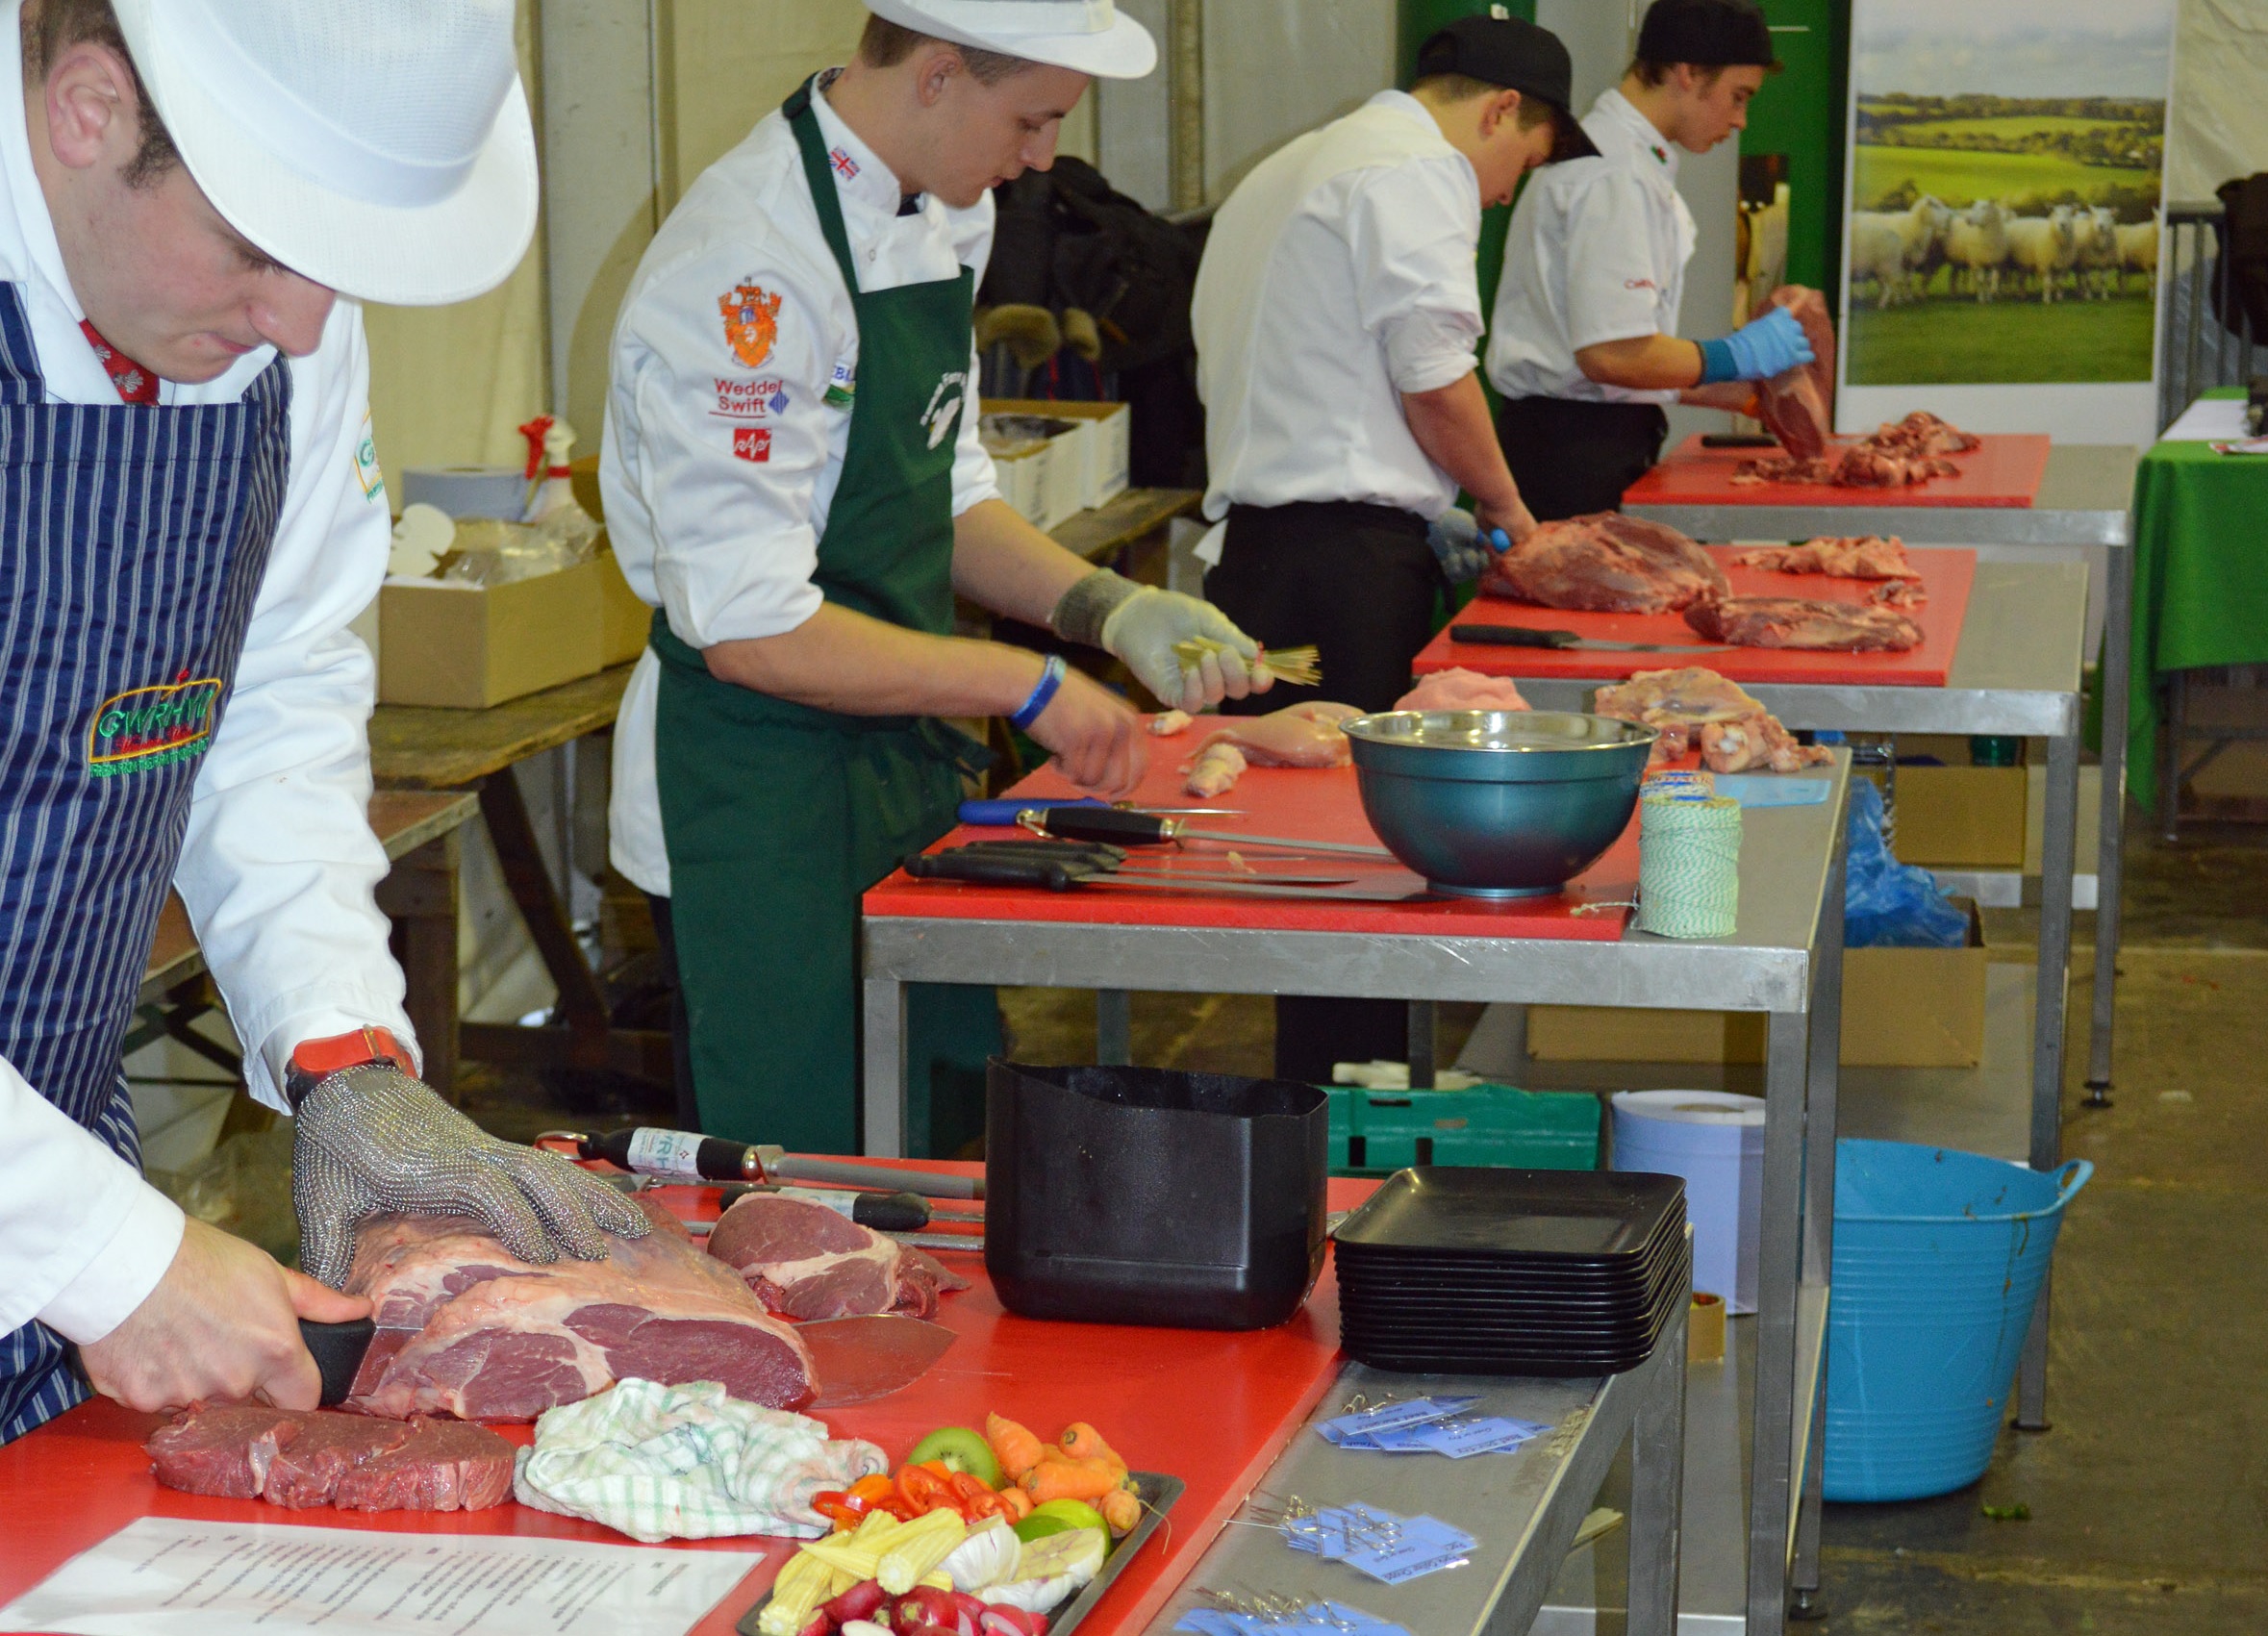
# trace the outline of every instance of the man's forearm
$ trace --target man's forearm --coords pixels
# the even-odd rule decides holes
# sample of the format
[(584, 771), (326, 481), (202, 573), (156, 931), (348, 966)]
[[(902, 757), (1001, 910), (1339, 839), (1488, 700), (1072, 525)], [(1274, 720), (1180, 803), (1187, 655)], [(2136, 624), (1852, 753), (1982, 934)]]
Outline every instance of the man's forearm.
[(955, 519), (952, 574), (955, 591), (991, 611), (1046, 629), (1064, 592), (1096, 569), (1030, 524), (1002, 500), (982, 501)]
[(1518, 504), (1518, 491), (1491, 420), (1477, 370), (1449, 386), (1424, 392), (1401, 394), (1405, 418), (1421, 449), (1484, 509), (1506, 512)]
[(1698, 386), (1703, 371), (1701, 349), (1697, 342), (1660, 334), (1597, 343), (1575, 352), (1576, 365), (1588, 379), (1600, 384), (1641, 390), (1681, 390)]
[(712, 675), (753, 691), (835, 713), (864, 716), (915, 715), (970, 717), (1011, 714), (1022, 704), (1041, 676), (1042, 657), (1011, 645), (917, 633), (828, 602), (796, 629), (775, 637), (722, 642), (703, 651)]

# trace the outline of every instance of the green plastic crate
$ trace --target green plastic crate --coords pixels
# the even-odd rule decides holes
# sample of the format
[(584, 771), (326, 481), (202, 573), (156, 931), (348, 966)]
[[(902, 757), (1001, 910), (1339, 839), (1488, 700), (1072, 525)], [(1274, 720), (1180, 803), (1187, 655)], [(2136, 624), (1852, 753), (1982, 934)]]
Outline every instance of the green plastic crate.
[(1335, 1174), (1384, 1174), (1405, 1167), (1427, 1164), (1579, 1170), (1598, 1168), (1600, 1118), (1599, 1099), (1588, 1093), (1534, 1092), (1486, 1083), (1458, 1091), (1377, 1091), (1337, 1086), (1324, 1088), (1330, 1096), (1330, 1163)]

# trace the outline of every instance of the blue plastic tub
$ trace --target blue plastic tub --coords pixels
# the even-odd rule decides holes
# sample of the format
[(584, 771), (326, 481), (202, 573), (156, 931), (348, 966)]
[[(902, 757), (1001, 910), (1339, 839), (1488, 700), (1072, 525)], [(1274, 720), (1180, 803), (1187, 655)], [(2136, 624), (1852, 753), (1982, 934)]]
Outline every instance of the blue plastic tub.
[(1946, 1494), (1977, 1480), (1986, 1470), (2065, 1206), (2093, 1173), (2089, 1162), (2075, 1159), (2050, 1173), (1957, 1150), (1877, 1141), (1838, 1141), (1824, 1460), (1824, 1496), (1837, 1501), (1896, 1501)]

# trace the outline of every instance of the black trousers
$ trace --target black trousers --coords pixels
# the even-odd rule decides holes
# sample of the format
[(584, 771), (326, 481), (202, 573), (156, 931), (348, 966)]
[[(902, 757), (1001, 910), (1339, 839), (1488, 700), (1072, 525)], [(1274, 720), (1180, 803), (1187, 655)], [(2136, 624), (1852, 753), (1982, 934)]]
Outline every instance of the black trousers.
[(1667, 416), (1659, 405), (1597, 402), (1540, 397), (1504, 399), (1498, 416), (1499, 439), (1525, 505), (1540, 522), (1620, 509), (1623, 492), (1659, 460), (1667, 430)]
[[(1319, 502), (1270, 508), (1231, 507), (1221, 565), (1206, 575), (1206, 597), (1266, 648), (1315, 644), (1323, 679), (1321, 688), (1275, 687), (1254, 699), (1223, 701), (1224, 714), (1262, 714), (1321, 697), (1371, 711), (1389, 710), (1411, 686), (1411, 663), (1434, 633), (1437, 601), (1446, 585), (1427, 542), (1425, 519), (1393, 508), (1353, 502)], [(1334, 1062), (1407, 1059), (1407, 1006), (1405, 1001), (1287, 995), (1277, 997), (1274, 1070), (1277, 1077), (1327, 1085)]]

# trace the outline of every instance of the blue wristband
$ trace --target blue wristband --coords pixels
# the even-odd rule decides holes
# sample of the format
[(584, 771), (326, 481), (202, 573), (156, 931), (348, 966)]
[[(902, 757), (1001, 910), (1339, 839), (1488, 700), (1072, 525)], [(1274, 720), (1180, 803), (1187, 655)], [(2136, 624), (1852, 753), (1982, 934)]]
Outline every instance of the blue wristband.
[(1049, 655), (1045, 664), (1042, 676), (1021, 707), (1009, 717), (1011, 726), (1019, 730), (1028, 729), (1044, 712), (1058, 692), (1067, 672), (1067, 664), (1061, 655)]
[(1698, 342), (1701, 357), (1701, 372), (1698, 385), (1703, 386), (1731, 381), (1739, 378), (1739, 367), (1734, 351), (1727, 340), (1716, 339)]

